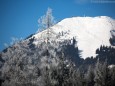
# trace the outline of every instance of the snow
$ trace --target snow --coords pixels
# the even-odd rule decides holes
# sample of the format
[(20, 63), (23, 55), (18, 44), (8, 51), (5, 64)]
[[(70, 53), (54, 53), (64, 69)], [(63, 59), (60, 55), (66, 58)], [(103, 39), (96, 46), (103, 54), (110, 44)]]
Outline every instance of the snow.
[[(78, 42), (77, 43), (78, 48), (81, 50), (82, 50), (82, 58), (84, 58), (84, 59), (88, 57), (95, 56), (96, 56), (95, 52), (97, 48), (98, 48), (102, 45), (110, 46), (109, 40), (111, 36), (110, 30), (115, 30), (115, 20), (109, 17), (105, 16), (100, 16), (98, 17), (77, 17), (67, 18), (61, 21), (52, 27), (51, 28), (51, 32), (52, 30), (54, 34), (50, 34), (51, 38), (50, 36), (51, 39), (56, 41), (60, 41), (68, 39), (72, 39), (74, 36)], [(34, 41), (34, 44), (38, 45), (39, 43), (38, 39), (39, 41), (41, 38), (41, 41), (45, 40), (47, 36), (47, 30), (45, 30), (41, 32), (34, 35), (33, 37), (35, 37), (36, 41)], [(64, 34), (65, 35), (58, 37), (60, 38), (56, 38), (56, 35), (60, 35), (58, 34), (63, 32)]]
[(109, 65), (108, 68), (112, 68), (115, 67), (115, 65)]

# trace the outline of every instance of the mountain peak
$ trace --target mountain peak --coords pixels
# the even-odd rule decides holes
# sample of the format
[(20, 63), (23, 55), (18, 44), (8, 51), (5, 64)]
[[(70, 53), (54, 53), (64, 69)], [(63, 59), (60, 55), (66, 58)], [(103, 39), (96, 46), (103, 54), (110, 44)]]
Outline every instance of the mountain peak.
[[(82, 58), (90, 57), (92, 56), (96, 56), (95, 52), (97, 48), (99, 48), (101, 45), (110, 46), (110, 44), (109, 40), (111, 36), (110, 30), (115, 30), (115, 20), (109, 17), (105, 16), (98, 16), (96, 17), (76, 17), (68, 18), (64, 19), (49, 29), (52, 31), (50, 34), (50, 38), (51, 40), (60, 41), (68, 39), (72, 39), (74, 36), (78, 42), (77, 41), (77, 45), (80, 50), (82, 50)], [(47, 31), (48, 29), (45, 30), (34, 35), (33, 34), (33, 38), (34, 36), (36, 41), (34, 41), (34, 44), (38, 45), (38, 40), (45, 40), (47, 37)], [(63, 34), (60, 37), (56, 38), (59, 34)]]

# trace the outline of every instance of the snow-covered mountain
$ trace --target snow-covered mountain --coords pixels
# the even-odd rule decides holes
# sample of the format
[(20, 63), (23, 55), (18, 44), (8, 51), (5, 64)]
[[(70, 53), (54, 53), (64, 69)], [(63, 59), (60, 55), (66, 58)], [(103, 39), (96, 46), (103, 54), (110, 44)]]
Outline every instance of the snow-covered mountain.
[[(79, 17), (67, 18), (61, 21), (55, 25), (49, 28), (44, 30), (31, 35), (25, 39), (17, 42), (0, 52), (0, 76), (1, 80), (6, 80), (2, 84), (2, 86), (17, 86), (15, 85), (23, 86), (28, 85), (35, 86), (49, 86), (50, 81), (52, 84), (52, 80), (55, 83), (54, 76), (63, 76), (64, 74), (68, 75), (72, 73), (65, 73), (64, 70), (68, 71), (69, 70), (70, 72), (74, 70), (73, 69), (77, 68), (82, 70), (87, 71), (89, 66), (94, 66), (98, 61), (103, 62), (107, 59), (109, 65), (114, 65), (115, 63), (115, 57), (114, 59), (115, 53), (115, 42), (115, 20), (109, 17), (103, 16), (99, 17)], [(80, 75), (78, 72), (75, 76), (76, 78), (76, 75)], [(49, 81), (48, 81), (48, 85), (47, 84), (47, 80), (51, 80)], [(86, 58), (90, 56), (92, 58)], [(99, 65), (101, 69), (103, 67)], [(53, 76), (53, 79), (51, 79), (51, 76)], [(78, 80), (78, 76), (76, 80), (77, 82)], [(91, 56), (95, 57), (93, 59)], [(105, 45), (106, 46), (101, 46), (101, 45)], [(67, 80), (67, 76), (65, 80)], [(61, 85), (59, 84), (59, 86), (63, 86)], [(83, 76), (86, 75), (85, 73)], [(79, 57), (81, 56), (82, 58)], [(72, 76), (73, 78), (73, 73)], [(57, 82), (57, 77), (56, 80)], [(59, 80), (60, 82), (60, 77)]]
[(33, 38), (34, 36), (34, 40), (35, 39), (33, 43), (36, 45), (39, 45), (39, 43), (44, 41), (44, 39), (47, 43), (47, 37), (49, 37), (49, 40), (52, 41), (60, 42), (66, 40), (66, 39), (70, 39), (70, 40), (74, 37), (77, 41), (77, 45), (80, 51), (81, 50), (82, 50), (81, 57), (85, 59), (87, 57), (96, 56), (95, 52), (97, 48), (98, 48), (102, 45), (109, 46), (111, 45), (109, 41), (110, 38), (113, 34), (114, 36), (115, 30), (115, 20), (109, 17), (105, 16), (101, 16), (97, 17), (77, 17), (67, 18), (61, 21), (49, 29), (47, 29), (38, 33), (37, 33), (31, 37)]

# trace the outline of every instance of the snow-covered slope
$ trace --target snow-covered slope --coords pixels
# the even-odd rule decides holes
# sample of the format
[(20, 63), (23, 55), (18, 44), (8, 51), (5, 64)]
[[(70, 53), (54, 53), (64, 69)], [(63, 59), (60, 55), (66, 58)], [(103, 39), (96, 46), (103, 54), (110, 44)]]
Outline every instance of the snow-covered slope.
[[(50, 39), (56, 41), (62, 41), (68, 39), (72, 39), (74, 36), (78, 42), (77, 45), (80, 50), (82, 50), (82, 58), (91, 57), (89, 56), (93, 56), (97, 55), (95, 53), (96, 49), (100, 47), (100, 45), (105, 45), (110, 46), (109, 40), (111, 36), (111, 35), (110, 31), (114, 31), (115, 29), (115, 20), (109, 17), (103, 16), (99, 16), (101, 17), (79, 17), (67, 18), (61, 21), (52, 27), (51, 27), (49, 35)], [(39, 42), (42, 41), (46, 40), (47, 36), (48, 36), (47, 34), (47, 30), (45, 30), (41, 32), (34, 35), (32, 36), (36, 38), (35, 39), (34, 43), (37, 45), (39, 45)], [(58, 36), (60, 37), (57, 37)]]

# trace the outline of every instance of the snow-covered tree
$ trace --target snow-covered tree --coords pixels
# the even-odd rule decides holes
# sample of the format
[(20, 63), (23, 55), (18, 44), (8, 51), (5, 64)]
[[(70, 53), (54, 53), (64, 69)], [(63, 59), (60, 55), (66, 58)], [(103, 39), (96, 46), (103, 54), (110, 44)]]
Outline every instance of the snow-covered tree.
[(110, 68), (110, 73), (109, 71), (110, 78), (109, 82), (110, 86), (115, 86), (115, 67), (111, 67), (113, 68)]
[[(56, 36), (56, 34), (51, 27), (55, 24), (56, 24), (56, 20), (55, 22), (53, 15), (52, 17), (52, 9), (50, 8), (49, 7), (45, 15), (43, 16), (39, 19), (38, 18), (38, 23), (39, 27), (37, 32), (40, 32), (44, 30), (44, 32), (42, 33), (40, 38), (46, 42), (48, 43), (49, 41), (49, 39), (51, 39)], [(45, 33), (45, 34), (44, 35), (44, 33)]]
[(38, 18), (38, 23), (39, 29), (37, 30), (41, 30), (48, 29), (56, 23), (53, 16), (52, 15), (52, 9), (50, 8), (49, 7), (45, 15), (43, 16), (39, 19)]
[(87, 85), (85, 86), (94, 86), (94, 82), (95, 84), (94, 79), (95, 76), (94, 75), (94, 70), (92, 66), (89, 66), (88, 70), (85, 76), (86, 82)]
[(109, 80), (108, 81), (109, 77), (108, 79), (109, 72), (107, 64), (107, 62), (106, 60), (103, 64), (99, 62), (99, 58), (96, 64), (95, 71), (95, 76), (94, 80), (95, 82), (95, 86), (109, 86), (108, 82)]

